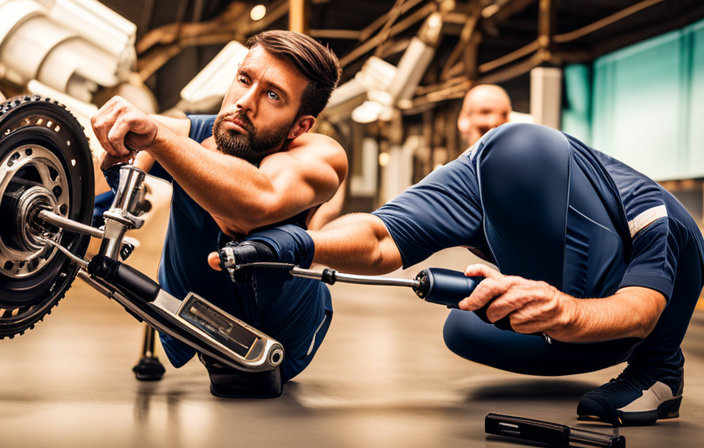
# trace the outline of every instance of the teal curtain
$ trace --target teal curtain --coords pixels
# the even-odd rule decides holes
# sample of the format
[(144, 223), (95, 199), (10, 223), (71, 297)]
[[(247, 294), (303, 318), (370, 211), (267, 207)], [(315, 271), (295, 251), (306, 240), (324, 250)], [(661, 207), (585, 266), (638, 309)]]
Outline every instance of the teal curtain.
[(574, 65), (565, 68), (565, 106), (563, 110), (563, 130), (583, 140), (594, 147), (619, 159), (657, 180), (663, 180), (704, 177), (704, 20), (685, 28), (637, 44), (599, 58), (590, 65)]

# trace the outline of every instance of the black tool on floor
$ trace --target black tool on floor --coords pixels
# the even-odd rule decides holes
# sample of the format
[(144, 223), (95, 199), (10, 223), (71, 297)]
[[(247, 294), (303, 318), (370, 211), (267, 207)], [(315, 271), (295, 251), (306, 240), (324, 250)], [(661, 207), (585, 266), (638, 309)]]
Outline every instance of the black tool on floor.
[(613, 434), (607, 434), (579, 429), (556, 423), (500, 414), (489, 413), (485, 419), (485, 431), (490, 434), (518, 439), (522, 441), (535, 442), (556, 447), (570, 447), (572, 444), (612, 448), (625, 448), (626, 440), (624, 436)]

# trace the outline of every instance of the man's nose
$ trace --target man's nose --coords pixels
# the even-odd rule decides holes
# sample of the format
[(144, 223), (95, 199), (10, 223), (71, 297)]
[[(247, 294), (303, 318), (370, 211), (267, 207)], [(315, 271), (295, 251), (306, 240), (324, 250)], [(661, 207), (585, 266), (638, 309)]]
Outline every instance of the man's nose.
[(245, 111), (249, 111), (256, 114), (257, 104), (256, 100), (257, 86), (250, 86), (250, 88), (246, 89), (241, 96), (235, 103), (236, 109), (241, 109)]

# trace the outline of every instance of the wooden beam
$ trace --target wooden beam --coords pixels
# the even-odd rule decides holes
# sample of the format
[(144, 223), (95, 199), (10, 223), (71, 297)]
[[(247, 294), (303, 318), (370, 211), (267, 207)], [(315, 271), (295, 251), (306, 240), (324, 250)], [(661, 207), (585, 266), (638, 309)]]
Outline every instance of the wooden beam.
[(479, 45), (480, 45), (483, 36), (481, 32), (475, 31), (467, 45), (466, 44), (463, 59), (464, 73), (471, 79), (475, 79), (478, 75), (478, 65), (477, 67)]
[(361, 31), (353, 30), (324, 29), (312, 29), (308, 31), (310, 36), (316, 38), (330, 39), (353, 40), (358, 40)]
[(576, 40), (589, 34), (601, 29), (638, 12), (649, 7), (665, 1), (666, 0), (645, 0), (641, 2), (624, 9), (584, 27), (578, 29), (570, 32), (554, 36), (554, 41), (560, 43), (568, 42)]
[(152, 48), (158, 45), (169, 45), (175, 43), (180, 39), (186, 37), (191, 37), (211, 33), (219, 33), (225, 30), (236, 30), (244, 21), (245, 11), (246, 5), (241, 2), (233, 2), (221, 15), (207, 22), (195, 23), (175, 23), (166, 25), (152, 30), (145, 34), (135, 45), (137, 54), (140, 55), (145, 53)]
[[(396, 0), (394, 5), (387, 15), (387, 20), (377, 36), (380, 40), (380, 44), (384, 43), (388, 38), (391, 31), (391, 27), (396, 21), (401, 13), (403, 3), (405, 3), (405, 0)], [(376, 47), (375, 56), (380, 57), (380, 47)]]
[(541, 44), (539, 40), (536, 39), (535, 41), (515, 51), (489, 62), (482, 64), (478, 67), (478, 73), (482, 74), (496, 69), (527, 56), (541, 48)]
[[(368, 40), (374, 33), (386, 23), (388, 19), (389, 12), (386, 13), (375, 20), (369, 25), (363, 29), (360, 33), (359, 40), (361, 42)], [(401, 14), (405, 14), (406, 12), (420, 3), (428, 0), (408, 0), (401, 6)]]
[(472, 10), (460, 34), (460, 37), (456, 45), (453, 49), (441, 72), (440, 77), (441, 80), (447, 80), (450, 76), (450, 70), (459, 60), (473, 36), (475, 32), (477, 24), (481, 15), (481, 4), (477, 1), (472, 2)]
[(555, 26), (555, 0), (539, 0), (538, 34), (538, 41), (541, 47), (547, 49), (551, 47)]
[(529, 72), (531, 69), (536, 67), (546, 61), (550, 53), (548, 52), (538, 51), (528, 59), (502, 69), (497, 72), (483, 76), (476, 80), (476, 84), (491, 83), (493, 84), (507, 81)]
[[(388, 37), (392, 37), (404, 31), (425, 18), (437, 9), (437, 5), (433, 2), (428, 4), (395, 25), (392, 26)], [(375, 48), (383, 42), (383, 40), (379, 34), (351, 51), (340, 59), (340, 63), (343, 68), (347, 65)]]
[(309, 34), (310, 12), (310, 0), (289, 0), (289, 30), (305, 34)]
[(519, 13), (538, 0), (514, 0), (507, 3), (497, 10), (497, 12), (488, 17), (484, 17), (487, 23), (493, 26), (508, 19), (514, 15)]

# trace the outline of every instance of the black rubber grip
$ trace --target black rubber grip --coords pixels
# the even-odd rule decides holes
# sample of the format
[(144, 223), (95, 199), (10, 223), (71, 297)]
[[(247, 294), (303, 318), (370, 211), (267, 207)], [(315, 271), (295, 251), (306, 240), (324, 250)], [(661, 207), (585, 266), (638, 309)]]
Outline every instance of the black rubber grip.
[[(265, 243), (258, 241), (245, 241), (243, 242), (229, 242), (225, 245), (231, 248), (235, 265), (242, 265), (260, 262), (273, 262), (278, 261), (278, 258), (273, 250)], [(233, 266), (226, 266), (226, 256), (224, 250), (220, 250), (219, 255), (221, 267), (226, 268)]]
[(131, 267), (123, 264), (118, 261), (108, 258), (102, 255), (96, 255), (90, 262), (88, 268), (88, 272), (92, 275), (99, 277), (118, 287), (124, 292), (145, 302), (150, 302), (154, 300), (161, 289), (159, 285), (147, 276)]

